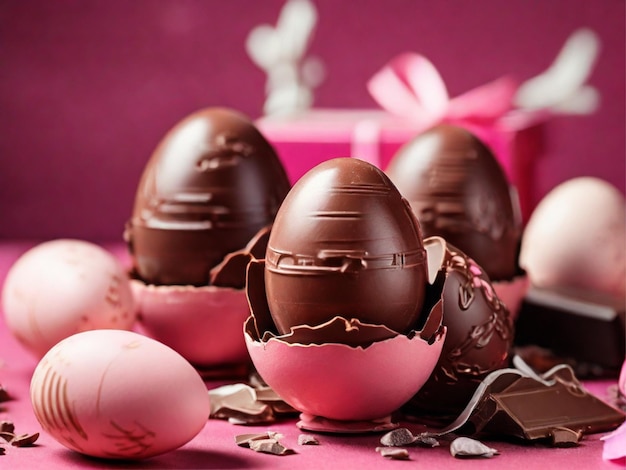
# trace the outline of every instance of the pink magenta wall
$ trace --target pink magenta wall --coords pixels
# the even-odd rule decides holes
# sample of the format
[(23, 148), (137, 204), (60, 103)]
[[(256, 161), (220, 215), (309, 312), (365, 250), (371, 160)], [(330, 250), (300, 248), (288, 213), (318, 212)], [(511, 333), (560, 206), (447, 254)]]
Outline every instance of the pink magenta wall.
[[(218, 105), (236, 108), (255, 118), (261, 116), (265, 77), (246, 55), (244, 42), (252, 27), (262, 23), (274, 23), (284, 0), (58, 0), (2, 0), (0, 8), (0, 238), (31, 238), (74, 237), (95, 240), (120, 240), (124, 224), (131, 210), (135, 187), (145, 163), (162, 135), (181, 118), (198, 108)], [(522, 81), (546, 69), (568, 37), (576, 28), (589, 27), (597, 33), (603, 45), (590, 81), (602, 94), (601, 107), (592, 117), (559, 117), (548, 124), (548, 145), (535, 170), (535, 201), (561, 181), (587, 174), (603, 178), (625, 191), (625, 2), (621, 0), (477, 0), (365, 0), (353, 1), (315, 0), (320, 20), (309, 51), (324, 61), (328, 77), (316, 92), (316, 107), (376, 107), (364, 86), (369, 77), (399, 52), (412, 51), (425, 55), (437, 66), (453, 96), (510, 72)]]

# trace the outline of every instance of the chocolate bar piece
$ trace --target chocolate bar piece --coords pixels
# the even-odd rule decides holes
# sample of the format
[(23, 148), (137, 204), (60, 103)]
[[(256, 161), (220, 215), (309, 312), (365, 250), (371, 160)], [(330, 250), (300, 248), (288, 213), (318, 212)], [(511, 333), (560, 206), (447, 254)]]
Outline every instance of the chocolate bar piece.
[[(531, 288), (522, 305), (516, 327), (515, 346), (535, 345), (548, 350), (563, 362), (568, 361), (574, 366), (579, 377), (590, 375), (607, 375), (616, 377), (626, 354), (625, 325), (625, 312), (623, 303), (612, 302), (608, 300), (568, 293)], [(525, 357), (536, 369), (538, 366)]]
[(515, 356), (514, 363), (517, 368), (503, 369), (490, 373), (479, 386), (466, 408), (456, 420), (444, 429), (430, 435), (438, 437), (453, 432), (460, 434), (473, 435), (480, 432), (517, 437), (526, 440), (549, 439), (554, 446), (567, 446), (576, 445), (585, 434), (610, 431), (618, 427), (626, 418), (626, 414), (620, 410), (609, 405), (586, 391), (574, 374), (572, 368), (566, 365), (560, 365), (539, 376), (519, 358)]

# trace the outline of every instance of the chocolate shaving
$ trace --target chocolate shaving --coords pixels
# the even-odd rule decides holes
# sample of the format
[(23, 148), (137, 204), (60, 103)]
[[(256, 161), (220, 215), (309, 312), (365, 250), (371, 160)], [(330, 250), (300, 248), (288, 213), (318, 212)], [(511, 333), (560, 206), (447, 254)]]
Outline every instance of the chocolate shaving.
[(376, 452), (379, 452), (383, 457), (394, 460), (411, 460), (407, 449), (402, 448), (382, 447), (376, 447)]
[(0, 386), (0, 402), (10, 401), (12, 398), (9, 394), (7, 390), (1, 385)]
[(582, 432), (563, 427), (564, 428), (556, 428), (552, 430), (551, 434), (553, 447), (574, 447), (578, 446), (580, 441), (582, 438)]
[(4, 432), (0, 431), (0, 437), (5, 440), (5, 441), (10, 443), (15, 437), (15, 434), (11, 432)]
[(239, 383), (218, 387), (209, 391), (211, 405), (210, 418), (219, 419), (226, 419), (232, 424), (245, 425), (274, 423), (278, 416), (294, 413), (294, 409), (283, 401), (275, 392), (268, 387), (258, 388)]
[(30, 447), (36, 442), (39, 437), (39, 433), (35, 433), (31, 434), (24, 434), (16, 436), (11, 440), (11, 445), (17, 447)]
[(406, 428), (398, 428), (387, 433), (380, 438), (380, 443), (385, 446), (398, 447), (410, 445), (422, 445), (428, 447), (434, 447), (439, 446), (439, 441), (433, 437), (423, 433), (418, 435), (414, 435)]
[(0, 455), (4, 455), (6, 451), (4, 447), (0, 446)]
[(453, 457), (460, 458), (475, 457), (490, 458), (500, 453), (497, 450), (489, 447), (479, 441), (466, 437), (459, 437), (452, 441), (450, 448), (450, 452)]
[(0, 422), (0, 432), (3, 433), (14, 433), (15, 427), (13, 422), (5, 420), (1, 421)]
[(387, 433), (381, 437), (380, 442), (383, 446), (399, 447), (407, 445), (413, 444), (415, 437), (408, 428), (398, 428)]
[(286, 455), (294, 452), (292, 450), (287, 448), (274, 439), (263, 439), (261, 440), (257, 440), (250, 442), (249, 447), (252, 450), (257, 452), (273, 454), (274, 455)]
[(254, 451), (263, 453), (267, 453), (275, 455), (286, 455), (295, 453), (294, 451), (282, 445), (279, 441), (283, 436), (281, 434), (271, 431), (265, 433), (251, 434), (244, 434), (235, 436), (235, 441), (238, 446), (249, 448)]
[(313, 436), (308, 434), (300, 434), (298, 437), (298, 445), (319, 445), (319, 442), (316, 437)]

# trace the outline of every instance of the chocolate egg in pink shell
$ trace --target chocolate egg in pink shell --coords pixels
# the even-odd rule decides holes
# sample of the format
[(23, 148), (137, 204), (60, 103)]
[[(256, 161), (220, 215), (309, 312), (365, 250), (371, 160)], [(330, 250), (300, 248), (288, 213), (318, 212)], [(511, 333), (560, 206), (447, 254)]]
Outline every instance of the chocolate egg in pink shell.
[(206, 108), (187, 116), (170, 130), (156, 148), (145, 168), (137, 189), (133, 213), (126, 226), (125, 235), (133, 261), (133, 288), (138, 300), (140, 325), (142, 332), (176, 349), (195, 365), (204, 368), (237, 367), (248, 360), (241, 330), (243, 322), (249, 313), (244, 290), (245, 266), (251, 258), (264, 256), (266, 234), (283, 199), (290, 187), (285, 171), (273, 148), (247, 117), (233, 110), (222, 108)]
[(368, 163), (354, 158), (335, 158), (316, 166), (296, 183), (279, 210), (268, 243), (265, 260), (252, 260), (248, 266), (247, 291), (252, 316), (245, 323), (246, 344), (254, 365), (261, 376), (284, 400), (302, 413), (299, 427), (315, 431), (345, 432), (378, 430), (391, 414), (416, 393), (431, 373), (440, 355), (445, 335), (441, 322), (441, 303), (438, 297), (425, 298), (429, 269), (419, 225), (408, 205), (383, 171)]
[[(249, 295), (253, 314), (245, 323), (245, 337), (248, 350), (256, 369), (269, 386), (294, 408), (306, 414), (338, 422), (323, 430), (345, 432), (341, 422), (374, 421), (385, 419), (412, 397), (428, 378), (439, 358), (445, 337), (445, 328), (441, 328), (441, 315), (440, 304), (436, 305), (420, 331), (401, 335), (384, 326), (363, 324), (357, 320), (338, 317), (316, 327), (302, 326), (285, 335), (278, 334), (269, 313), (263, 289), (263, 261), (253, 261), (249, 267), (250, 290)], [(357, 430), (364, 431), (371, 430), (367, 423)], [(328, 342), (321, 342), (320, 338), (327, 338)], [(302, 427), (310, 429), (305, 422)]]

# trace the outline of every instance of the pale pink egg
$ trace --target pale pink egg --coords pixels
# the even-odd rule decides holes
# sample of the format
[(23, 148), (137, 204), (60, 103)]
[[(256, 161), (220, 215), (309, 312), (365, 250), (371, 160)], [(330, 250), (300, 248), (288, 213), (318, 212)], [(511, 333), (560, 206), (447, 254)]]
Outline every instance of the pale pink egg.
[(134, 279), (131, 283), (138, 307), (139, 325), (141, 332), (171, 347), (196, 366), (203, 368), (224, 368), (248, 363), (249, 359), (242, 332), (242, 326), (249, 313), (249, 308), (244, 290), (211, 286), (200, 287), (188, 286), (161, 286), (149, 285)]
[(23, 254), (9, 270), (2, 291), (2, 304), (8, 328), (23, 345), (40, 357), (59, 341), (75, 333), (95, 329), (131, 329), (136, 319), (135, 307), (128, 276), (118, 260), (106, 250), (90, 242), (68, 239), (59, 239), (40, 244)]
[(622, 193), (608, 182), (593, 177), (578, 177), (560, 184), (545, 196), (533, 212), (523, 234), (519, 265), (527, 271), (531, 284), (541, 288), (588, 292), (594, 294), (605, 294), (622, 300), (626, 298), (626, 202)]
[(31, 399), (34, 412), (43, 429), (63, 445), (78, 452), (91, 456), (116, 459), (142, 459), (173, 450), (188, 442), (198, 434), (207, 422), (210, 410), (208, 390), (196, 370), (181, 356), (169, 347), (137, 333), (118, 330), (93, 330), (74, 335), (63, 340), (52, 348), (41, 360), (33, 373), (30, 390)]

